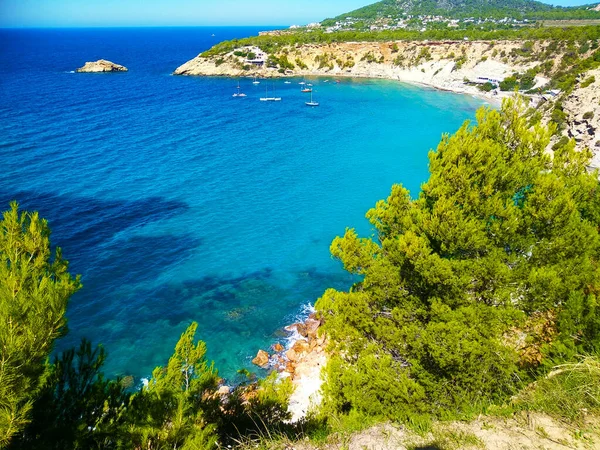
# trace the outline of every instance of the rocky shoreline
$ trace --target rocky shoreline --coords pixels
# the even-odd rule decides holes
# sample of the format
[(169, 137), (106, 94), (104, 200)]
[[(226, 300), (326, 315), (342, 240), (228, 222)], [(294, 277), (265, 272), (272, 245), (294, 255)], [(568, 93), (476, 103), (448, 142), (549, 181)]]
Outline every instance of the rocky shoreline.
[[(246, 64), (244, 57), (237, 56), (251, 50), (242, 48), (222, 55), (204, 57), (200, 55), (177, 68), (173, 75), (277, 78), (294, 77), (318, 77), (339, 78), (346, 77), (387, 79), (457, 93), (475, 96), (496, 105), (500, 104), (504, 97), (513, 96), (514, 92), (495, 89), (484, 93), (476, 83), (486, 79), (500, 81), (517, 73), (524, 73), (542, 63), (530, 55), (543, 53), (553, 43), (542, 41), (525, 43), (521, 41), (451, 41), (429, 42), (391, 41), (387, 42), (347, 42), (327, 44), (306, 44), (291, 46), (283, 46), (273, 55), (265, 55), (265, 64)], [(596, 69), (580, 79), (561, 107), (565, 114), (562, 136), (575, 139), (578, 149), (590, 148), (596, 153), (590, 167), (600, 167), (600, 75)], [(546, 104), (541, 110), (546, 123), (551, 119), (556, 98), (549, 95), (530, 95), (533, 104), (538, 108)], [(268, 57), (287, 62), (294, 68), (283, 70), (267, 66)], [(538, 74), (534, 79), (533, 87), (543, 87), (550, 80)], [(560, 62), (562, 55), (557, 51), (554, 60)], [(548, 150), (559, 139), (555, 136)], [(584, 78), (590, 78), (590, 84), (583, 83)], [(580, 57), (590, 57), (591, 50)]]
[(290, 335), (289, 344), (286, 348), (280, 343), (276, 343), (271, 347), (272, 353), (260, 349), (252, 362), (259, 367), (277, 371), (281, 377), (290, 378), (295, 389), (290, 398), (289, 411), (292, 415), (290, 422), (296, 422), (304, 418), (312, 406), (319, 406), (321, 399), (320, 388), (322, 384), (321, 371), (327, 360), (326, 350), (327, 342), (326, 337), (320, 330), (322, 322), (313, 311), (305, 321), (292, 324), (283, 329)]

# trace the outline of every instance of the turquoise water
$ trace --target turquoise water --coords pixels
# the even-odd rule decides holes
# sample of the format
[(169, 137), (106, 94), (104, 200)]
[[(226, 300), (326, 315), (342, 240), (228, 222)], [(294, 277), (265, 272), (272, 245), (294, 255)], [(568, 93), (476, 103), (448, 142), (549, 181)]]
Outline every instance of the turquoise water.
[[(247, 98), (232, 98), (238, 81), (224, 78), (174, 77), (171, 71), (221, 38), (240, 37), (258, 32), (252, 28), (182, 29), (0, 30), (0, 202), (4, 205), (16, 198), (24, 208), (37, 210), (50, 221), (53, 243), (62, 247), (74, 273), (82, 274), (84, 288), (74, 296), (68, 310), (70, 334), (58, 343), (58, 350), (73, 346), (84, 336), (104, 344), (109, 354), (106, 373), (147, 377), (154, 366), (165, 363), (182, 331), (192, 320), (199, 321), (199, 332), (222, 375), (232, 378), (239, 367), (248, 367), (258, 348), (265, 348), (280, 338), (280, 328), (293, 320), (328, 287), (347, 289), (353, 281), (329, 255), (329, 242), (350, 226), (369, 236), (372, 232), (363, 214), (379, 199), (386, 197), (392, 184), (401, 182), (415, 194), (427, 176), (427, 152), (437, 144), (442, 133), (455, 131), (482, 104), (480, 100), (388, 81), (313, 79), (315, 100), (322, 106), (308, 109), (296, 79), (289, 85), (275, 81), (275, 94), (283, 98), (280, 103), (261, 103), (265, 82), (255, 87), (248, 78), (240, 81)], [(69, 74), (86, 61), (102, 57), (127, 66), (131, 70), (124, 74)]]

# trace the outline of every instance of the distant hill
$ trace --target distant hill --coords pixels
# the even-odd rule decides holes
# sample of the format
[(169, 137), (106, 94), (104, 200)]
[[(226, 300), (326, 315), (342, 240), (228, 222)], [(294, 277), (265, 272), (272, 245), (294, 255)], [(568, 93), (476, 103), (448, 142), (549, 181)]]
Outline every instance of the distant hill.
[(347, 13), (342, 14), (332, 19), (327, 19), (323, 24), (331, 23), (351, 17), (357, 19), (371, 21), (390, 17), (397, 18), (407, 15), (432, 15), (458, 19), (469, 17), (501, 18), (505, 17), (516, 18), (547, 19), (571, 19), (600, 18), (596, 4), (576, 7), (558, 7), (532, 0), (383, 0)]

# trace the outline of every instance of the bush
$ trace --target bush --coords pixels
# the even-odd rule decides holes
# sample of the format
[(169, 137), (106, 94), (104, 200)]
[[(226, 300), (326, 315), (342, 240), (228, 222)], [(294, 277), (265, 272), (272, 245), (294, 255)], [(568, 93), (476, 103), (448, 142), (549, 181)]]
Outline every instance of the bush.
[(514, 91), (516, 87), (517, 89), (519, 86), (518, 81), (516, 77), (515, 76), (511, 76), (504, 79), (504, 80), (499, 83), (499, 88), (503, 91)]
[(594, 117), (594, 113), (593, 111), (589, 111), (583, 114), (583, 119), (588, 120), (592, 119)]
[(569, 142), (570, 141), (568, 137), (563, 135), (552, 147), (552, 150), (555, 151), (567, 145)]
[(557, 104), (553, 110), (551, 114), (551, 121), (555, 123), (558, 127), (558, 130), (562, 129), (563, 126), (566, 121), (567, 116), (565, 112), (563, 111), (562, 106), (563, 105)]
[(493, 90), (494, 89), (494, 85), (490, 82), (486, 82), (486, 83), (478, 85), (478, 87), (481, 91), (485, 92), (489, 92)]
[(520, 78), (519, 85), (519, 89), (524, 91), (527, 90), (532, 89), (535, 84), (535, 77), (529, 74), (525, 74)]
[(595, 82), (595, 76), (592, 75), (584, 80), (581, 84), (580, 88), (585, 88), (589, 86), (593, 83)]

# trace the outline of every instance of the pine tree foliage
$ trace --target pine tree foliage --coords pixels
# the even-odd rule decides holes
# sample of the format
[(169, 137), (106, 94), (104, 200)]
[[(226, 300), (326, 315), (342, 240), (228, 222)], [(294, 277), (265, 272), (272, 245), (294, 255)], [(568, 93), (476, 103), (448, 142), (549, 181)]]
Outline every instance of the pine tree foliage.
[(27, 449), (34, 448), (42, 450), (63, 449), (114, 448), (125, 440), (121, 427), (124, 422), (128, 397), (121, 380), (106, 380), (100, 370), (106, 359), (106, 353), (101, 345), (93, 349), (90, 342), (83, 339), (78, 349), (67, 350), (59, 357), (55, 357), (53, 364), (49, 366), (49, 374), (45, 384), (33, 405), (31, 423), (17, 436), (11, 442), (10, 449)]
[(17, 203), (13, 202), (9, 211), (5, 212), (0, 223), (0, 338), (0, 447), (5, 445), (28, 423), (32, 402), (49, 372), (45, 362), (52, 349), (54, 340), (66, 333), (66, 321), (64, 315), (70, 296), (80, 288), (79, 278), (73, 278), (68, 272), (68, 263), (63, 259), (59, 248), (52, 254), (49, 239), (50, 232), (46, 221), (39, 218), (37, 213), (19, 213)]
[(409, 15), (431, 15), (452, 18), (494, 18), (501, 19), (505, 17), (515, 18), (546, 19), (569, 19), (598, 18), (598, 12), (586, 6), (577, 6), (568, 8), (559, 6), (552, 6), (543, 2), (531, 0), (383, 0), (340, 15), (332, 19), (327, 19), (323, 23), (328, 25), (338, 20), (342, 21), (348, 17), (370, 21), (392, 17), (396, 18)]
[(174, 448), (206, 450), (214, 448), (217, 440), (214, 424), (209, 424), (205, 417), (207, 411), (213, 412), (219, 408), (219, 398), (215, 394), (218, 378), (214, 365), (206, 360), (206, 344), (202, 341), (194, 343), (195, 335), (198, 324), (194, 322), (182, 334), (166, 367), (157, 367), (154, 371), (151, 379), (146, 387), (132, 397), (129, 407), (128, 419), (131, 423), (129, 432), (135, 448), (153, 449)]
[(597, 304), (600, 208), (597, 173), (588, 173), (589, 152), (575, 152), (573, 141), (555, 150), (552, 156), (545, 151), (552, 131), (526, 115), (522, 101), (505, 100), (500, 111), (479, 109), (475, 126), (467, 122), (452, 136), (445, 135), (435, 152), (430, 152), (430, 177), (415, 200), (401, 184), (393, 187), (390, 196), (366, 213), (377, 234), (364, 240), (351, 229), (331, 243), (331, 254), (342, 262), (346, 270), (363, 277), (348, 293), (328, 290), (316, 305), (325, 322), (325, 330), (331, 337), (333, 355), (326, 371), (326, 406), (335, 413), (351, 410), (405, 421), (418, 415), (459, 416), (490, 402), (504, 400), (517, 391), (527, 377), (548, 363), (567, 360), (576, 354), (600, 349), (600, 308)]

